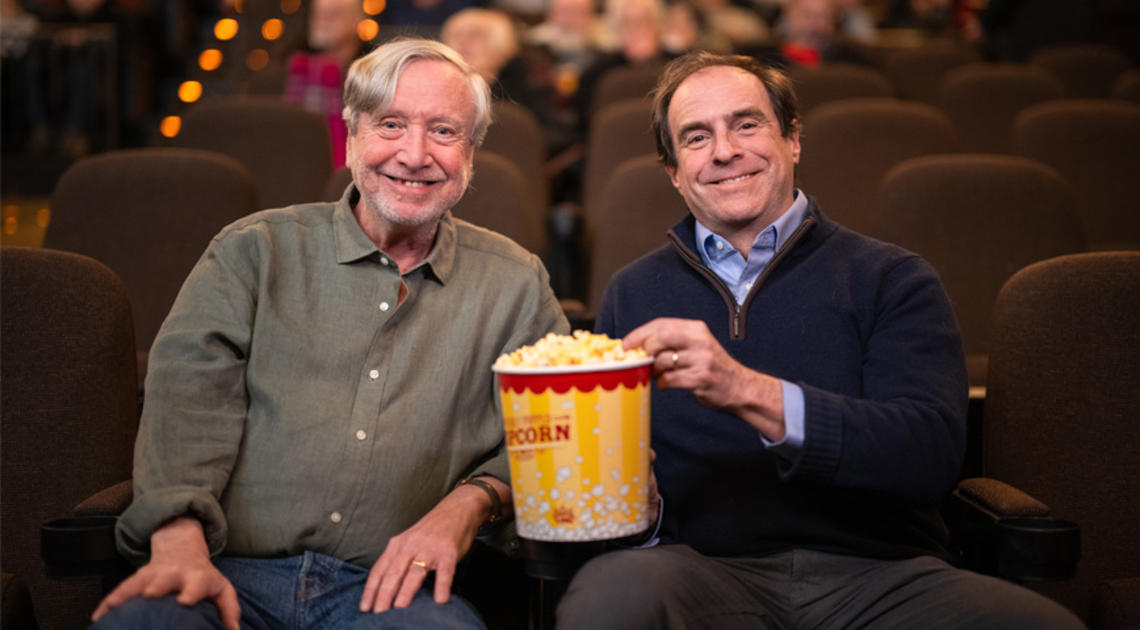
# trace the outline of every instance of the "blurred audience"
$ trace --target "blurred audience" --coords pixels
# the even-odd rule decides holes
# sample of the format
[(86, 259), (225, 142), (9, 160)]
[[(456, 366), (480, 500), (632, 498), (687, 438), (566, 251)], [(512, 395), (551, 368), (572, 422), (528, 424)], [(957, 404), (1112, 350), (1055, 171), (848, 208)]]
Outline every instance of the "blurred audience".
[(835, 0), (790, 0), (783, 12), (776, 28), (779, 42), (775, 45), (750, 51), (754, 56), (785, 67), (795, 65), (807, 67), (816, 67), (825, 62), (869, 63), (868, 59), (853, 46), (837, 37), (837, 28), (839, 17), (839, 6)]
[(360, 0), (312, 0), (309, 16), (306, 48), (290, 55), (284, 92), (285, 100), (296, 103), (325, 117), (330, 131), (334, 169), (345, 164), (345, 146), (347, 131), (342, 117), (343, 101), (342, 97), (344, 76), (350, 63), (366, 52), (367, 47), (357, 34), (357, 25), (365, 16)]
[(383, 12), (383, 20), (385, 24), (403, 26), (440, 26), (452, 15), (465, 8), (477, 6), (483, 3), (474, 0), (393, 0), (386, 3), (386, 7)]
[(733, 4), (728, 0), (693, 0), (695, 6), (702, 15), (709, 29), (716, 38), (726, 40), (733, 49), (744, 49), (759, 45), (768, 40), (770, 36), (770, 29), (757, 11)]
[(600, 55), (600, 22), (595, 10), (594, 0), (551, 0), (545, 20), (529, 29), (525, 36), (526, 43), (545, 51), (552, 58), (554, 66), (553, 84), (560, 95), (568, 105), (577, 91), (582, 74)]
[(671, 0), (666, 4), (661, 36), (661, 45), (668, 55), (677, 56), (692, 50), (703, 50), (719, 52), (729, 52), (733, 49), (731, 43), (723, 34), (711, 32), (703, 15), (690, 0)]
[(837, 15), (836, 31), (839, 36), (863, 44), (874, 44), (877, 38), (877, 32), (873, 18), (866, 5), (866, 0), (835, 0)]

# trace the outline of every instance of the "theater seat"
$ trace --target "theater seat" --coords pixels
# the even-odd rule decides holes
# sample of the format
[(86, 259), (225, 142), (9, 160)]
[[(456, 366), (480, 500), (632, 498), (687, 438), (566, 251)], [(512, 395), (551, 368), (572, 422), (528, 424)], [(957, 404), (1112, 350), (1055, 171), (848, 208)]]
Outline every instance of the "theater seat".
[[(1140, 476), (1137, 466), (1140, 438), (1136, 423), (1140, 400), (1140, 310), (1140, 251), (1087, 253), (1054, 258), (1027, 266), (1008, 280), (997, 298), (991, 331), (990, 366), (984, 424), (983, 468), (985, 479), (968, 482), (1001, 481), (1034, 497), (1055, 517), (1075, 521), (1080, 527), (1080, 564), (1074, 578), (1026, 585), (1064, 604), (1090, 623), (1090, 627), (1140, 627), (1140, 547), (1134, 542), (1140, 528)], [(1048, 549), (1025, 545), (1013, 549), (1015, 555)], [(1107, 596), (1096, 596), (1103, 587), (1110, 590)]]

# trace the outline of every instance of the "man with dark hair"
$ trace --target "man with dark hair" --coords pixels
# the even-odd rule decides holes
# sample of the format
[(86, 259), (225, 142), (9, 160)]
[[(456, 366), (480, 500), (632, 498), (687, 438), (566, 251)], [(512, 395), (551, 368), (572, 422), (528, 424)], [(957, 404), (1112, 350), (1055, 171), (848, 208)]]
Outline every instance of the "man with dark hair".
[(962, 347), (951, 307), (933, 269), (918, 256), (835, 225), (793, 182), (801, 147), (795, 94), (785, 76), (748, 58), (692, 53), (669, 64), (657, 86), (653, 122), (664, 167), (692, 213), (668, 233), (669, 243), (617, 273), (607, 288), (598, 316), (598, 330), (651, 353), (658, 387), (652, 398), (652, 442), (662, 503), (658, 545), (603, 554), (586, 564), (573, 580), (557, 611), (561, 628), (953, 627), (958, 628), (1078, 628), (1081, 622), (1061, 606), (1021, 587), (948, 565), (938, 505), (953, 485), (963, 457), (966, 380)]
[(338, 202), (303, 204), (256, 213), (221, 230), (187, 279), (153, 345), (135, 457), (134, 500), (115, 529), (121, 554), (142, 567), (105, 598), (93, 615), (98, 628), (482, 628), (478, 614), (449, 591), (457, 564), (480, 529), (509, 516), (510, 490), (502, 424), (495, 407), (492, 365), (496, 356), (568, 327), (540, 260), (508, 239), (454, 218), (450, 212), (471, 181), (474, 153), (490, 123), (491, 97), (486, 81), (453, 50), (436, 41), (408, 39), (387, 43), (352, 64), (345, 87), (346, 152), (354, 180)]

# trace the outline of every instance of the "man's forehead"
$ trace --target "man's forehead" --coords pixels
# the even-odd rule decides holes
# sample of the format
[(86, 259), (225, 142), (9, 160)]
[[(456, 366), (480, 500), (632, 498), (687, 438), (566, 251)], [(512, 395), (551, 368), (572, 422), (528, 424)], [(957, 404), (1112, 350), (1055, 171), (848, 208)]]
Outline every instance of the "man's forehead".
[[(772, 108), (767, 91), (759, 77), (748, 71), (734, 66), (719, 65), (706, 67), (691, 74), (680, 83), (670, 102), (668, 115), (672, 123), (677, 116), (690, 114), (696, 105), (704, 107), (710, 105), (716, 106), (726, 113), (755, 109), (771, 114)], [(725, 100), (726, 92), (733, 92), (734, 99)]]

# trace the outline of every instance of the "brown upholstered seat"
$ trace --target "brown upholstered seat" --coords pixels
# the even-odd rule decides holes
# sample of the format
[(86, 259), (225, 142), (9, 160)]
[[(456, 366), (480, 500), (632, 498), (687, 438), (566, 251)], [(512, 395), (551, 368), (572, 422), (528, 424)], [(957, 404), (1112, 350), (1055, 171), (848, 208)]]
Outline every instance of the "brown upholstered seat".
[(602, 193), (591, 249), (590, 264), (589, 307), (596, 311), (604, 289), (613, 273), (634, 260), (666, 243), (666, 232), (685, 216), (688, 210), (684, 200), (674, 188), (654, 153), (626, 160), (616, 169)]
[(892, 167), (908, 158), (953, 151), (956, 147), (953, 126), (945, 114), (930, 105), (894, 99), (851, 99), (820, 105), (805, 117), (802, 151), (797, 176), (806, 192), (816, 197), (826, 215), (853, 230), (869, 234), (874, 229), (878, 189), (881, 178)]
[(1106, 98), (1110, 96), (1113, 85), (1117, 78), (1130, 68), (1131, 64), (1128, 58), (1121, 52), (1109, 46), (1091, 43), (1070, 43), (1052, 46), (1037, 51), (1030, 56), (1029, 63), (1042, 67), (1053, 74), (1064, 86), (1066, 96), (1070, 98)]
[(84, 254), (110, 267), (123, 281), (131, 300), (135, 324), (135, 344), (140, 351), (140, 378), (145, 375), (145, 356), (184, 279), (216, 233), (227, 224), (256, 210), (256, 193), (251, 175), (239, 162), (223, 155), (187, 149), (152, 148), (111, 152), (82, 160), (64, 172), (52, 195), (52, 220), (45, 233), (44, 246)]
[(982, 61), (981, 55), (975, 49), (953, 45), (928, 45), (923, 47), (894, 50), (885, 59), (884, 70), (900, 98), (916, 100), (934, 105), (938, 103), (938, 87), (940, 79), (951, 69), (963, 65)]
[(1017, 154), (1049, 164), (1067, 178), (1077, 194), (1083, 224), (1090, 248), (1095, 250), (1140, 249), (1140, 106), (1120, 100), (1060, 100), (1034, 105), (1024, 110), (1015, 118), (1012, 133), (1014, 150)]
[(1010, 133), (1015, 116), (1026, 107), (1040, 102), (1062, 98), (1063, 88), (1059, 81), (1042, 68), (1021, 64), (1000, 64), (979, 63), (960, 66), (949, 71), (943, 78), (939, 87), (940, 95), (939, 106), (950, 118), (955, 126), (961, 148), (966, 151), (1012, 153)]
[[(1140, 391), (1140, 252), (1102, 252), (1048, 259), (1021, 270), (1006, 283), (998, 297), (991, 330), (990, 365), (984, 425), (984, 475), (1012, 484), (1046, 503), (1056, 516), (1077, 521), (1081, 528), (1081, 559), (1075, 580), (1030, 586), (1066, 605), (1088, 620), (1097, 617), (1089, 610), (1095, 588), (1104, 581), (1140, 576), (1140, 549), (1135, 539), (1140, 526), (1140, 472), (1138, 468)], [(1123, 587), (1118, 596), (1130, 596), (1130, 611), (1140, 611), (1140, 582), (1131, 580), (1131, 591)], [(1138, 617), (1117, 627), (1137, 627)]]
[(184, 114), (181, 132), (170, 142), (173, 146), (213, 151), (232, 157), (245, 165), (253, 175), (256, 182), (260, 206), (265, 208), (280, 207), (319, 200), (332, 168), (332, 147), (327, 123), (321, 116), (278, 98), (264, 97), (222, 97), (195, 104)]
[(65, 515), (89, 495), (130, 477), (138, 413), (135, 355), (130, 305), (125, 288), (112, 271), (92, 258), (53, 250), (4, 248), (0, 253), (0, 292), (3, 296), (0, 371), (2, 429), (0, 534), (4, 572), (19, 575), (26, 583), (42, 628), (84, 628), (103, 593), (98, 579), (49, 580), (40, 557), (40, 524)]
[(544, 254), (546, 246), (546, 215), (545, 208), (536, 204), (530, 193), (530, 188), (522, 172), (514, 162), (498, 154), (484, 151), (477, 151), (474, 160), (474, 175), (467, 191), (453, 209), (454, 216), (486, 228), (504, 234), (535, 254)]
[(493, 113), (493, 122), (488, 131), (480, 150), (498, 154), (512, 161), (522, 173), (527, 184), (531, 189), (536, 203), (544, 210), (549, 206), (549, 183), (545, 168), (546, 149), (543, 131), (537, 118), (533, 112), (519, 104), (503, 101), (495, 101)]
[(1130, 101), (1140, 105), (1140, 69), (1131, 69), (1121, 74), (1114, 83), (1111, 94), (1113, 98)]
[(1086, 250), (1074, 194), (1065, 180), (1050, 167), (1020, 157), (979, 154), (962, 154), (920, 157), (903, 162), (888, 173), (883, 181), (877, 237), (900, 245), (923, 256), (939, 274), (953, 304), (966, 351), (970, 386), (985, 386), (988, 329), (995, 299), (1001, 286), (1015, 271), (1035, 261)]
[(586, 148), (583, 182), (583, 195), (587, 240), (592, 232), (603, 190), (608, 180), (622, 162), (628, 159), (656, 151), (656, 144), (650, 125), (650, 114), (651, 104), (646, 99), (625, 99), (606, 106), (596, 112), (592, 120)]
[(788, 73), (794, 84), (801, 116), (805, 114), (821, 104), (851, 98), (894, 97), (894, 87), (883, 73), (868, 66), (849, 63), (826, 63), (817, 67), (793, 66)]
[(630, 99), (641, 99), (648, 103), (650, 91), (655, 88), (659, 76), (664, 67), (663, 61), (650, 61), (643, 63), (614, 67), (600, 76), (591, 102), (591, 112), (595, 113), (609, 105)]

